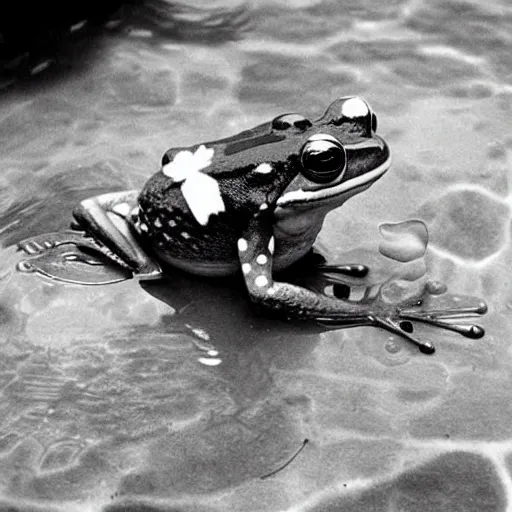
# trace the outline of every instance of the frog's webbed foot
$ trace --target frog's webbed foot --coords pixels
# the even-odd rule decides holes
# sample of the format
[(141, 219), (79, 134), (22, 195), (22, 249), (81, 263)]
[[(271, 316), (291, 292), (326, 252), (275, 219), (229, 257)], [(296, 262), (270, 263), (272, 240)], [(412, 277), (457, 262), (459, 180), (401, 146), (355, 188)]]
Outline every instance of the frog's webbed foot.
[(132, 272), (122, 265), (91, 238), (86, 236), (83, 232), (73, 231), (63, 231), (38, 235), (22, 241), (18, 245), (18, 249), (26, 254), (28, 258), (19, 262), (17, 267), (20, 272), (27, 273), (32, 273), (61, 282), (88, 285), (101, 285), (115, 283), (132, 278)]
[[(435, 352), (435, 346), (430, 342), (421, 340), (413, 336), (414, 328), (413, 322), (419, 322), (443, 329), (455, 332), (467, 338), (478, 339), (484, 336), (485, 332), (483, 328), (476, 324), (459, 323), (458, 320), (463, 320), (485, 314), (488, 306), (481, 300), (467, 296), (457, 296), (449, 294), (438, 296), (429, 292), (427, 285), (420, 298), (393, 305), (385, 302), (380, 296), (370, 303), (371, 313), (352, 318), (331, 316), (317, 319), (322, 325), (335, 327), (350, 326), (362, 326), (366, 325), (379, 327), (398, 335), (416, 345), (422, 353), (430, 354)], [(361, 302), (368, 304), (367, 299)]]

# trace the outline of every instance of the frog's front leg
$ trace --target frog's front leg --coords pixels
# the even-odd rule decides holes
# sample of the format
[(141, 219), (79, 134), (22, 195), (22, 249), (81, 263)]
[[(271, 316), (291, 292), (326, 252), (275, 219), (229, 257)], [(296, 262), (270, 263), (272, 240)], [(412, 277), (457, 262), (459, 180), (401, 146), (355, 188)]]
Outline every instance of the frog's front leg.
[(369, 324), (368, 316), (370, 312), (368, 307), (343, 301), (336, 298), (327, 296), (290, 283), (275, 281), (272, 274), (274, 247), (275, 242), (273, 234), (272, 221), (271, 216), (258, 213), (251, 219), (245, 232), (238, 242), (238, 252), (242, 270), (251, 300), (268, 308), (281, 311), (290, 316), (306, 318), (318, 318), (333, 315), (339, 316), (343, 315), (355, 324), (360, 323)]
[(139, 277), (145, 279), (154, 279), (160, 277), (162, 273), (160, 266), (145, 253), (133, 235), (130, 223), (130, 215), (137, 206), (138, 190), (109, 193), (81, 201), (73, 210), (73, 214), (79, 225), (120, 259), (131, 270)]
[(453, 331), (472, 339), (482, 338), (484, 331), (479, 325), (460, 325), (449, 320), (485, 314), (487, 308), (484, 302), (479, 300), (469, 300), (467, 304), (455, 307), (445, 304), (433, 303), (427, 286), (421, 296), (396, 304), (387, 302), (380, 293), (374, 297), (366, 297), (360, 301), (349, 301), (315, 292), (292, 284), (274, 281), (272, 274), (272, 265), (274, 246), (271, 219), (257, 214), (250, 222), (246, 232), (238, 241), (238, 250), (244, 276), (249, 293), (253, 301), (291, 316), (314, 319), (327, 326), (339, 327), (362, 326), (376, 326), (397, 334), (415, 344), (423, 353), (432, 353), (436, 350), (432, 343), (419, 340), (411, 335), (413, 328), (412, 321), (422, 322), (444, 329)]

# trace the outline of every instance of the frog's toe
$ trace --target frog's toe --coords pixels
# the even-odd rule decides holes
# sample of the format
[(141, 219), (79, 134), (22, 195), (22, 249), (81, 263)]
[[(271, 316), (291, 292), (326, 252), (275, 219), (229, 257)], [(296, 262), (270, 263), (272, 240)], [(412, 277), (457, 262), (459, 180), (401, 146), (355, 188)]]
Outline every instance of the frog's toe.
[(28, 238), (18, 243), (18, 249), (29, 255), (41, 254), (57, 246), (70, 243), (75, 243), (83, 238), (83, 233), (79, 233), (70, 231), (64, 231), (62, 232), (55, 232), (47, 233)]
[(330, 265), (321, 264), (317, 266), (317, 270), (324, 273), (329, 274), (336, 274), (349, 277), (356, 278), (363, 278), (367, 276), (369, 271), (369, 267), (365, 265), (361, 264), (352, 264), (348, 264)]
[(471, 297), (460, 297), (448, 295), (439, 300), (431, 302), (429, 296), (425, 301), (419, 300), (412, 306), (397, 309), (394, 314), (377, 316), (373, 317), (374, 324), (380, 326), (405, 338), (417, 345), (423, 353), (432, 353), (436, 350), (432, 343), (422, 341), (412, 336), (414, 329), (413, 322), (418, 322), (442, 329), (454, 332), (470, 339), (480, 339), (486, 334), (483, 327), (477, 324), (469, 323), (462, 323), (458, 320), (465, 320), (487, 313), (487, 306), (484, 301)]
[(415, 310), (411, 308), (401, 310), (399, 315), (402, 321), (414, 321), (423, 323), (454, 332), (471, 339), (477, 339), (482, 338), (485, 334), (484, 328), (476, 324), (466, 324), (457, 322), (457, 319), (464, 319), (471, 318), (477, 315), (484, 315), (487, 311), (487, 306), (485, 302), (477, 299), (474, 304), (467, 304), (459, 306), (449, 307), (445, 309), (430, 309), (430, 308)]
[(412, 323), (408, 320), (400, 320), (396, 321), (392, 316), (384, 316), (370, 315), (372, 325), (382, 328), (394, 334), (396, 334), (407, 340), (418, 347), (421, 352), (425, 354), (433, 354), (435, 351), (435, 347), (433, 343), (419, 339), (412, 335), (414, 328)]
[(367, 286), (364, 280), (370, 270), (368, 266), (361, 264), (351, 264), (329, 265), (321, 263), (308, 268), (305, 273), (301, 275), (302, 282), (308, 288), (323, 294), (331, 294), (338, 299), (347, 300), (356, 300), (368, 299), (371, 295), (371, 286)]
[(163, 278), (163, 272), (160, 266), (155, 262), (150, 260), (150, 261), (136, 272), (135, 272), (133, 277), (141, 281), (156, 280)]
[(163, 275), (163, 273), (161, 269), (153, 269), (155, 270), (134, 274), (134, 276), (133, 277), (140, 281), (146, 281), (162, 279)]
[(27, 241), (23, 241), (18, 244), (18, 248), (28, 254), (31, 255), (39, 254), (52, 247), (52, 244), (47, 241), (41, 243), (37, 241), (29, 240)]

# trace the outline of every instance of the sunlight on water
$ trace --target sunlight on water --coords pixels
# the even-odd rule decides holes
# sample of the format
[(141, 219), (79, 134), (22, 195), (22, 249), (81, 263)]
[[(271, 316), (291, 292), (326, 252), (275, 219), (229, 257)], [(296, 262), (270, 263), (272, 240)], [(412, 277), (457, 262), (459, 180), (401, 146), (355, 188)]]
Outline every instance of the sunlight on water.
[[(512, 459), (510, 309), (512, 303), (510, 226), (512, 145), (512, 9), (507, 1), (311, 0), (218, 0), (208, 5), (196, 0), (181, 4), (148, 1), (146, 9), (119, 11), (92, 34), (81, 18), (69, 24), (70, 39), (60, 53), (20, 56), (1, 79), (0, 122), (0, 232), (3, 258), (0, 268), (0, 454), (1, 508), (17, 511), (284, 511), (438, 510), (497, 511), (510, 509)], [(328, 217), (318, 241), (333, 261), (354, 263), (381, 250), (369, 286), (382, 283), (391, 263), (410, 262), (410, 280), (429, 274), (433, 296), (445, 290), (484, 298), (491, 308), (482, 321), (488, 335), (475, 341), (427, 326), (417, 328), (423, 339), (435, 342), (437, 354), (427, 357), (394, 335), (369, 327), (321, 332), (253, 313), (240, 286), (175, 274), (162, 283), (139, 284), (131, 280), (97, 288), (69, 285), (15, 270), (22, 256), (14, 246), (28, 237), (69, 228), (72, 207), (81, 199), (111, 191), (139, 188), (158, 169), (165, 150), (231, 135), (291, 111), (317, 118), (337, 96), (361, 94), (378, 114), (379, 132), (393, 150), (394, 164), (384, 178)]]

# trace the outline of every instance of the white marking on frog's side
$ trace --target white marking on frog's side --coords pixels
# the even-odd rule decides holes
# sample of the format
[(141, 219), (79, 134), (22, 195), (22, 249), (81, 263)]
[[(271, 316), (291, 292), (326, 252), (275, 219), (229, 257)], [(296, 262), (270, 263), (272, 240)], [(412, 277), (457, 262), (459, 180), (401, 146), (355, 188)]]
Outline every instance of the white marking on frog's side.
[(247, 240), (243, 239), (245, 238), (240, 238), (237, 243), (238, 247), (238, 249), (240, 252), (244, 252), (248, 249), (248, 245)]
[(198, 172), (185, 180), (181, 187), (182, 193), (191, 211), (198, 223), (205, 227), (208, 223), (211, 215), (218, 214), (225, 211), (225, 205), (220, 190), (218, 182), (212, 177)]
[(175, 220), (170, 220), (168, 223), (170, 227), (176, 227), (177, 224)]
[(268, 281), (267, 277), (263, 275), (259, 275), (254, 281), (256, 286), (261, 288), (266, 286), (269, 284)]
[(259, 208), (260, 211), (264, 211), (264, 210), (268, 209), (268, 204), (266, 203), (262, 203)]
[(181, 236), (186, 239), (190, 239), (190, 237), (191, 237), (189, 233), (184, 231), (184, 232), (181, 233)]
[(267, 289), (266, 293), (269, 295), (274, 295), (276, 291), (273, 287), (271, 287)]
[(270, 254), (273, 254), (275, 249), (275, 240), (274, 236), (271, 236), (271, 237), (268, 244), (268, 250)]
[(157, 217), (154, 222), (154, 226), (157, 228), (161, 228), (162, 227), (162, 223), (160, 219), (160, 218)]
[(112, 211), (117, 214), (123, 217), (127, 217), (130, 213), (130, 205), (127, 203), (119, 203), (112, 207)]
[(242, 271), (244, 274), (248, 274), (250, 273), (252, 269), (251, 264), (247, 263), (243, 263), (245, 264), (242, 264)]
[(363, 117), (369, 115), (369, 109), (367, 104), (361, 99), (357, 97), (352, 98), (348, 99), (342, 104), (341, 108), (341, 112), (343, 116), (350, 118)]
[(192, 213), (200, 225), (206, 226), (211, 215), (220, 213), (225, 211), (225, 206), (217, 180), (207, 174), (200, 172), (203, 169), (211, 165), (214, 152), (213, 148), (206, 148), (203, 144), (197, 148), (195, 152), (184, 150), (176, 154), (173, 160), (162, 167), (162, 172), (176, 183), (182, 183), (181, 187), (181, 191)]
[(255, 172), (263, 174), (267, 174), (273, 171), (273, 168), (271, 164), (267, 163), (261, 163), (254, 169), (254, 173)]
[(144, 223), (140, 223), (140, 230), (144, 232), (148, 232), (148, 226)]
[(261, 265), (265, 265), (268, 261), (267, 255), (261, 254), (256, 258), (257, 263)]

